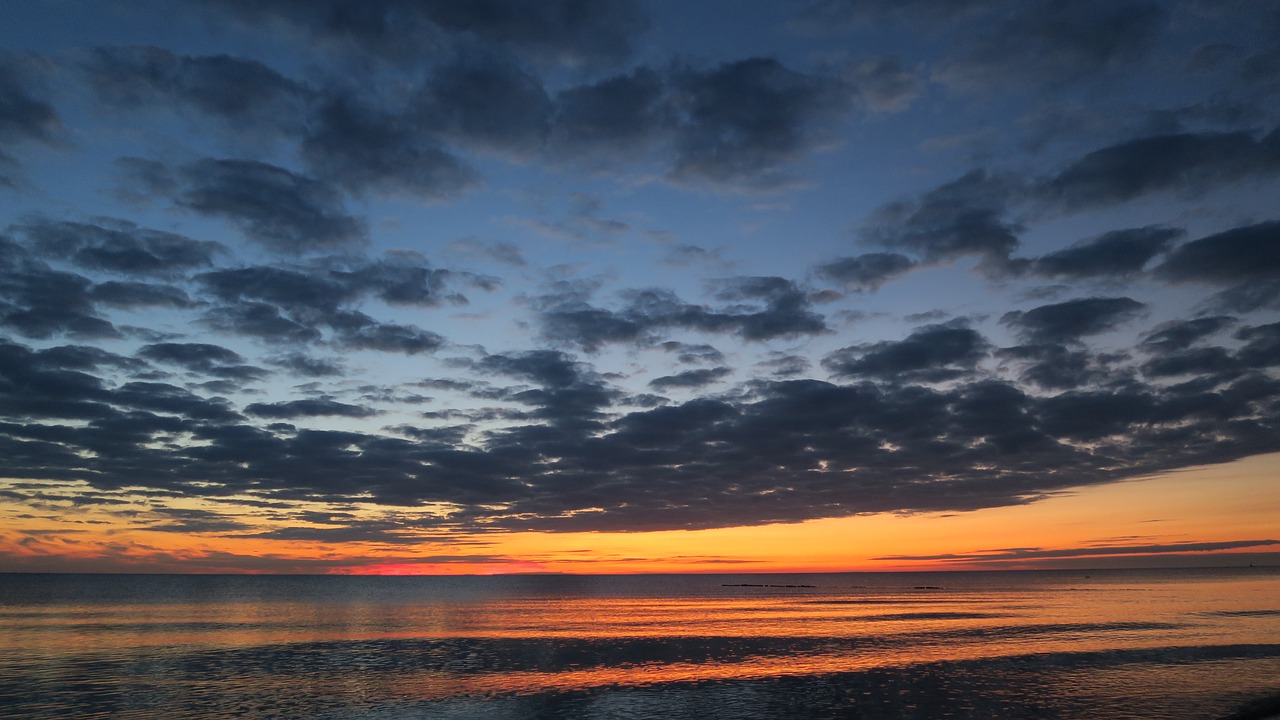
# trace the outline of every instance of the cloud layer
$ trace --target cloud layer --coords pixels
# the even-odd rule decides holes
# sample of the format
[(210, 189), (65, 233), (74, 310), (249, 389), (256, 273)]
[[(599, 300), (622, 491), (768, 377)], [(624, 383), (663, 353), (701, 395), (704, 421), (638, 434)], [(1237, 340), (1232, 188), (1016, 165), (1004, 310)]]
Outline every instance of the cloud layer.
[[(686, 11), (638, 2), (189, 0), (171, 35), (154, 38), (128, 23), (66, 41), (54, 16), (30, 51), (0, 56), (0, 192), (13, 202), (0, 231), (0, 470), (6, 499), (44, 508), (51, 486), (87, 504), (146, 503), (150, 530), (226, 537), (403, 543), (426, 532), (626, 531), (737, 526), (886, 512), (965, 511), (1030, 503), (1066, 490), (1280, 451), (1280, 221), (1272, 200), (1280, 183), (1280, 88), (1265, 71), (1278, 55), (1257, 7), (1225, 20), (1193, 2), (816, 2), (768, 10), (778, 22), (768, 28), (723, 6), (724, 41), (690, 51)], [(400, 514), (394, 522), (359, 515), (368, 506)], [(268, 512), (278, 528), (253, 534)]]

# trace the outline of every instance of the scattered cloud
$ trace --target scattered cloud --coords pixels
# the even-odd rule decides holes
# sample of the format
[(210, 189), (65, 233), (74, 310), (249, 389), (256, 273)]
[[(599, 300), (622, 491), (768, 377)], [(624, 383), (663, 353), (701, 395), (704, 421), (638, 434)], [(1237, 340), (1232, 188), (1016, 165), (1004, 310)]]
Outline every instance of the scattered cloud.
[(929, 382), (941, 382), (970, 374), (989, 351), (988, 343), (979, 333), (962, 323), (922, 326), (902, 341), (884, 341), (872, 344), (845, 348), (829, 355), (822, 363), (838, 377), (864, 377)]
[(1031, 265), (1032, 272), (1049, 277), (1081, 278), (1131, 275), (1142, 271), (1152, 259), (1168, 250), (1172, 242), (1184, 234), (1181, 230), (1167, 227), (1150, 226), (1146, 227), (1111, 231), (1061, 250), (1037, 258)]
[[(127, 487), (155, 504), (130, 527), (162, 532), (303, 542), (409, 544), (417, 538), (525, 530), (641, 531), (760, 524), (883, 512), (956, 512), (1037, 502), (1062, 490), (1278, 452), (1280, 240), (1271, 200), (1280, 175), (1276, 58), (1249, 3), (1184, 26), (1177, 11), (1149, 1), (819, 0), (772, 11), (780, 27), (735, 31), (754, 15), (723, 8), (725, 33), (695, 49), (673, 31), (694, 10), (621, 1), (186, 0), (166, 36), (147, 36), (146, 23), (79, 47), (53, 12), (27, 54), (0, 56), (0, 190), (9, 202), (0, 232), (0, 475), (62, 488), (60, 503), (120, 503)], [(1229, 550), (1270, 544), (1219, 546), (1120, 543), (1089, 549), (1032, 548), (956, 554), (957, 563)], [(188, 503), (259, 502), (280, 515), (269, 529)], [(982, 137), (982, 154), (925, 141)], [(86, 5), (84, 27), (124, 17)], [(55, 502), (6, 488), (5, 502)], [(385, 512), (376, 521), (347, 514), (355, 504)], [(300, 515), (312, 502), (333, 506), (328, 514)]]
[(1144, 305), (1130, 298), (1088, 298), (1041, 306), (1027, 311), (1012, 311), (1004, 315), (1000, 321), (1014, 328), (1025, 337), (1033, 341), (1056, 342), (1076, 342), (1084, 336), (1097, 334), (1111, 330), (1132, 319), (1144, 309)]

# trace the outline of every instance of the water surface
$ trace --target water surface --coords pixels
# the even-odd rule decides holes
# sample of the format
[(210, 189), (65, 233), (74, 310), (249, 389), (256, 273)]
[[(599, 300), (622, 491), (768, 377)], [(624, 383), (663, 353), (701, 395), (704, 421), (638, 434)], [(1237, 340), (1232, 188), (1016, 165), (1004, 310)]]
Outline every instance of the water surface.
[(1280, 718), (1280, 569), (1216, 570), (785, 575), (436, 577), (0, 575), (0, 717), (11, 718), (486, 718), (1036, 718)]

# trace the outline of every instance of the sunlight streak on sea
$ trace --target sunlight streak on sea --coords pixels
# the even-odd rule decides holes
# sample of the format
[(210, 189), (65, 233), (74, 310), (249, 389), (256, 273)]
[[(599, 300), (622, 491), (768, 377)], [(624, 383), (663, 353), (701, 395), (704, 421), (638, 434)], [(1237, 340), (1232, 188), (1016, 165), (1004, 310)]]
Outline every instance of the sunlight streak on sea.
[(0, 575), (0, 718), (412, 718), (777, 718), (1186, 718), (1269, 717), (1268, 705), (1280, 694), (1280, 571), (1273, 569), (1218, 570), (651, 576), (516, 576), (477, 578), (29, 575)]

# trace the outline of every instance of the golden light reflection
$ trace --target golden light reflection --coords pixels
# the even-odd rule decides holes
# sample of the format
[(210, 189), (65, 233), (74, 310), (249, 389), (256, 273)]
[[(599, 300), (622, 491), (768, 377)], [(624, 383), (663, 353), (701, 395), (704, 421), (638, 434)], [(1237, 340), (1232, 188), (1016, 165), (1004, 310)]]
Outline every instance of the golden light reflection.
[[(353, 652), (396, 662), (396, 671), (360, 675), (378, 682), (377, 696), (423, 700), (703, 681), (813, 675), (983, 658), (1265, 642), (1280, 637), (1280, 615), (1275, 615), (1275, 573), (1163, 582), (1158, 575), (1142, 578), (1128, 573), (1092, 580), (1067, 576), (1002, 583), (970, 578), (934, 591), (907, 587), (707, 588), (687, 596), (594, 596), (590, 594), (455, 596), (431, 584), (398, 586), (395, 594), (360, 593), (373, 586), (349, 585), (338, 601), (290, 599), (253, 584), (236, 592), (165, 599), (142, 605), (104, 602), (0, 607), (0, 666), (17, 658), (155, 656), (169, 648), (247, 652), (333, 652), (337, 642)], [(252, 682), (273, 683), (275, 672), (255, 676)]]

